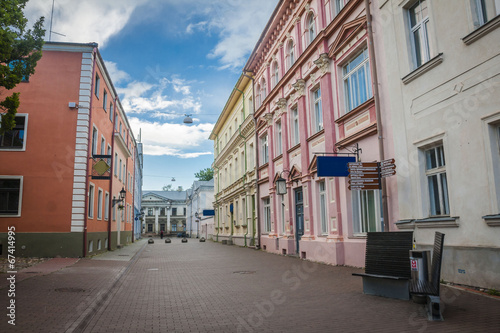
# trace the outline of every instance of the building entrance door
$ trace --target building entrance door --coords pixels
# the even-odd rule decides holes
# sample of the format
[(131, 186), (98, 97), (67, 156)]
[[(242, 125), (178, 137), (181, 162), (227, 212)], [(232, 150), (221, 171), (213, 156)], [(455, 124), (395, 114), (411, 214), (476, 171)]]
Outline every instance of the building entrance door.
[(297, 188), (294, 193), (295, 201), (295, 228), (296, 250), (297, 255), (299, 252), (299, 243), (301, 238), (304, 233), (303, 209), (303, 195), (302, 188)]

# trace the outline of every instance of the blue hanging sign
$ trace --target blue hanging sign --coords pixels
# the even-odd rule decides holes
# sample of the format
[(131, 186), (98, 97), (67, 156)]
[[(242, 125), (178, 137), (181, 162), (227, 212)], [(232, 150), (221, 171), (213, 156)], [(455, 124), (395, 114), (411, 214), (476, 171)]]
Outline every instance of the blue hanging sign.
[(349, 173), (348, 168), (348, 163), (356, 162), (356, 157), (352, 156), (317, 156), (317, 175), (320, 177), (348, 177)]
[(203, 210), (203, 216), (215, 216), (215, 210), (212, 210), (207, 209)]

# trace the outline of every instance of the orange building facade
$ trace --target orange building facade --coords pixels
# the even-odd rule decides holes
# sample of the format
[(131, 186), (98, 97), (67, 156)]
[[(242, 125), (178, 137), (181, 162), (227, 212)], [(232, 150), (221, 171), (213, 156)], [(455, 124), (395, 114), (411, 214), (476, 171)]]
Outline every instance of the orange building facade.
[[(43, 49), (43, 55), (36, 68), (36, 73), (13, 89), (20, 92), (20, 105), (16, 119), (16, 128), (0, 137), (0, 235), (1, 255), (6, 257), (8, 246), (8, 230), (14, 230), (16, 255), (46, 257), (58, 256), (75, 257), (90, 255), (112, 249), (133, 241), (134, 155), (136, 143), (122, 107), (95, 43), (86, 44), (46, 42)], [(12, 92), (2, 91), (2, 96)], [(119, 202), (121, 191), (124, 199)]]

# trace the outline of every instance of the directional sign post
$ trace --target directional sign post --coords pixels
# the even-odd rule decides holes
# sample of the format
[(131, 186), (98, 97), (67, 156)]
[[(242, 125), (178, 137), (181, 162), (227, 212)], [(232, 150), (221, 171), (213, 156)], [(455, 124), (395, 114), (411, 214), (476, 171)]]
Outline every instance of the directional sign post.
[(381, 178), (383, 178), (391, 176), (396, 174), (396, 170), (395, 160), (393, 159), (389, 159), (380, 162), (380, 174)]
[(349, 163), (349, 178), (348, 182), (349, 184), (348, 188), (351, 190), (360, 190), (379, 189), (380, 187), (379, 167), (377, 162), (357, 162), (353, 163)]

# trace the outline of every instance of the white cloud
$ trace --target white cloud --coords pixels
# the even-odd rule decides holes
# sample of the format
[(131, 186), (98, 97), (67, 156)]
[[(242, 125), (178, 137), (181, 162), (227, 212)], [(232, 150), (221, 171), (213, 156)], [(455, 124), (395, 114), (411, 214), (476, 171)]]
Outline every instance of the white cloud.
[(195, 32), (195, 30), (201, 31), (205, 31), (207, 28), (208, 22), (206, 21), (202, 21), (195, 24), (191, 23), (187, 26), (186, 31), (186, 33), (191, 34)]
[(146, 121), (135, 117), (130, 117), (129, 122), (134, 133), (138, 133), (141, 128), (141, 138), (144, 145), (144, 153), (147, 155), (165, 155), (176, 156), (182, 158), (192, 158), (204, 155), (210, 155), (212, 152), (202, 147), (207, 145), (207, 140), (212, 130), (214, 124), (207, 123), (187, 126), (182, 124), (163, 123)]
[(118, 69), (117, 64), (113, 62), (104, 60), (105, 65), (108, 72), (114, 85), (115, 85), (123, 81), (128, 81), (130, 78), (129, 74), (123, 71)]
[[(52, 31), (65, 35), (64, 37), (53, 33), (51, 37), (51, 41), (62, 41), (86, 43), (91, 42), (98, 42), (101, 49), (111, 37), (121, 31), (129, 20), (134, 10), (139, 6), (150, 0), (87, 0), (83, 1), (65, 0), (56, 0), (54, 8), (54, 13), (52, 21)], [(52, 1), (32, 0), (27, 3), (25, 10), (27, 18), (33, 23), (37, 17), (45, 16), (46, 39), (49, 40)]]

